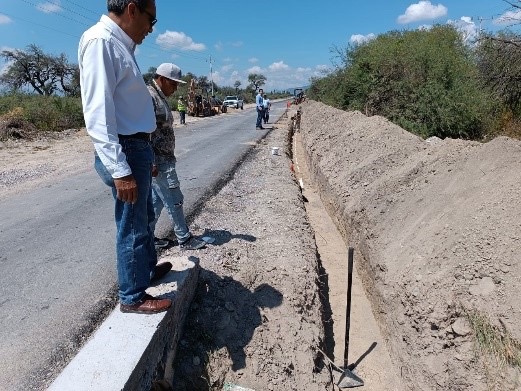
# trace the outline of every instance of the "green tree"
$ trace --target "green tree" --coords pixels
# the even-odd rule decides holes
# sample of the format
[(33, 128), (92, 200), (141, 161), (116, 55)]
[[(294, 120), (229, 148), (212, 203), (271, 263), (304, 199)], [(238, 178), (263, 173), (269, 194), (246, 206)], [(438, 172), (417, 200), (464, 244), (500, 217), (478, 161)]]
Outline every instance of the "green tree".
[(80, 91), (79, 84), (79, 70), (77, 64), (70, 64), (64, 54), (57, 56), (50, 55), (43, 52), (41, 48), (33, 44), (28, 46), (26, 51), (18, 50), (4, 50), (0, 52), (0, 56), (7, 62), (11, 63), (8, 67), (6, 72), (0, 77), (0, 83), (13, 91), (17, 91), (27, 87), (31, 88), (40, 95), (48, 96), (60, 93), (69, 96), (78, 96)]
[(516, 42), (521, 42), (521, 37), (517, 34), (510, 32), (501, 32), (496, 35), (485, 35), (480, 40), (476, 51), (479, 71), (484, 84), (491, 90), (494, 96), (498, 99), (513, 113), (521, 111), (521, 45), (516, 44)]
[(486, 122), (484, 118), (489, 112), (488, 95), (481, 87), (473, 54), (457, 30), (450, 26), (436, 26), (429, 30), (395, 31), (379, 36), (374, 40), (360, 46), (349, 46), (342, 50), (338, 50), (338, 58), (343, 66), (325, 78), (312, 80), (312, 85), (307, 94), (312, 98), (319, 97), (342, 109), (359, 110), (369, 115), (382, 115), (410, 131), (425, 137), (431, 136), (461, 138), (478, 138), (482, 135)]
[(154, 77), (155, 73), (157, 69), (156, 67), (149, 67), (148, 71), (142, 75), (145, 82), (145, 84), (150, 84), (152, 81)]
[(248, 75), (248, 80), (250, 89), (254, 90), (252, 91), (257, 91), (257, 89), (263, 86), (267, 80), (265, 76), (261, 74), (260, 74), (253, 73)]

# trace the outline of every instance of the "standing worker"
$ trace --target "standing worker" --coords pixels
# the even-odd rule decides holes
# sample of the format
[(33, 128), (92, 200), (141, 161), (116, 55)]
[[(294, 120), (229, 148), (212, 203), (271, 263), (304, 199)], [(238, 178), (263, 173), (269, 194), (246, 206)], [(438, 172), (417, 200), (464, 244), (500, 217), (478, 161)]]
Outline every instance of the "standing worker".
[(259, 130), (265, 129), (262, 126), (262, 121), (264, 116), (263, 95), (263, 89), (259, 89), (258, 93), (256, 97), (256, 106), (257, 114), (256, 129)]
[[(153, 233), (163, 207), (167, 210), (173, 222), (174, 231), (181, 249), (186, 250), (196, 250), (205, 247), (205, 242), (192, 236), (187, 226), (183, 210), (183, 196), (176, 171), (175, 144), (175, 136), (173, 126), (173, 115), (166, 99), (177, 90), (178, 83), (183, 83), (181, 70), (177, 65), (170, 63), (162, 63), (157, 69), (153, 79), (148, 88), (149, 92), (152, 97), (156, 120), (156, 129), (152, 136), (152, 144), (155, 155), (155, 176), (152, 182), (152, 194), (155, 217), (150, 227)], [(161, 247), (160, 239), (155, 239), (156, 244)]]
[(264, 119), (264, 124), (267, 124), (269, 120), (269, 112), (271, 107), (271, 103), (269, 99), (265, 93), (263, 96), (263, 102), (264, 114), (263, 121)]
[(171, 300), (152, 297), (145, 292), (151, 281), (159, 279), (171, 270), (172, 264), (167, 262), (156, 266), (157, 260), (150, 224), (154, 218), (151, 187), (153, 154), (149, 136), (155, 129), (154, 107), (134, 56), (134, 50), (152, 30), (157, 20), (155, 0), (107, 0), (108, 15), (102, 15), (99, 22), (84, 32), (79, 42), (78, 53), (82, 102), (86, 129), (93, 142), (95, 150), (95, 168), (104, 182), (111, 187), (115, 203), (117, 270), (119, 289), (120, 311), (149, 314), (165, 311), (171, 306)]
[(186, 125), (185, 119), (186, 117), (186, 104), (184, 100), (183, 96), (180, 96), (177, 103), (177, 109), (180, 115), (180, 124), (185, 125)]

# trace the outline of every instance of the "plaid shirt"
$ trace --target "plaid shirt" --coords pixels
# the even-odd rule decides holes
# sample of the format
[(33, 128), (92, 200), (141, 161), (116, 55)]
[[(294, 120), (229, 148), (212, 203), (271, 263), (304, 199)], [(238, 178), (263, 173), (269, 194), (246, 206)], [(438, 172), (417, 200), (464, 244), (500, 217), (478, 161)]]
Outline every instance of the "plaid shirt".
[(153, 101), (156, 120), (156, 129), (152, 134), (151, 141), (154, 152), (156, 156), (173, 159), (175, 160), (174, 149), (175, 151), (175, 136), (173, 126), (174, 118), (165, 96), (155, 81), (154, 79), (151, 84), (147, 86)]

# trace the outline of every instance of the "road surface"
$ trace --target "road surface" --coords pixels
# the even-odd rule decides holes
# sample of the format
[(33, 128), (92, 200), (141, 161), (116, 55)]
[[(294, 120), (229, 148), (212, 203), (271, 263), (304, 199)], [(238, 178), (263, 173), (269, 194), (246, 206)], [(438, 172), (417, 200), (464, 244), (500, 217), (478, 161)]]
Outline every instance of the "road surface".
[[(54, 378), (78, 348), (80, 343), (86, 338), (114, 305), (116, 294), (113, 206), (112, 194), (92, 170), (75, 176), (54, 178), (48, 186), (0, 201), (0, 263), (2, 272), (0, 276), (0, 390), (40, 389), (47, 379)], [(265, 131), (255, 130), (256, 113), (254, 108), (246, 108), (231, 115), (219, 115), (176, 128), (176, 149), (178, 173), (185, 198), (185, 214), (191, 215), (213, 194), (221, 187), (252, 146), (265, 135)], [(272, 105), (271, 119), (273, 123), (285, 111), (285, 101)], [(158, 225), (158, 232), (163, 235), (171, 234), (169, 219), (163, 216)]]

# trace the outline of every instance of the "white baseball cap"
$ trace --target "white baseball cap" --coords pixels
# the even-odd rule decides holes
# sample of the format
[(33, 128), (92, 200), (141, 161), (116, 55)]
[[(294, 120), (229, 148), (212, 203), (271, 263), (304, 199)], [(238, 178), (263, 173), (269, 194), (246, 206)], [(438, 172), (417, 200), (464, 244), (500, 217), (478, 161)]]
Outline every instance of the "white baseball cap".
[(187, 83), (181, 79), (182, 75), (181, 69), (176, 65), (172, 63), (164, 63), (160, 65), (159, 66), (155, 73), (158, 75), (162, 76), (175, 81), (179, 83)]

